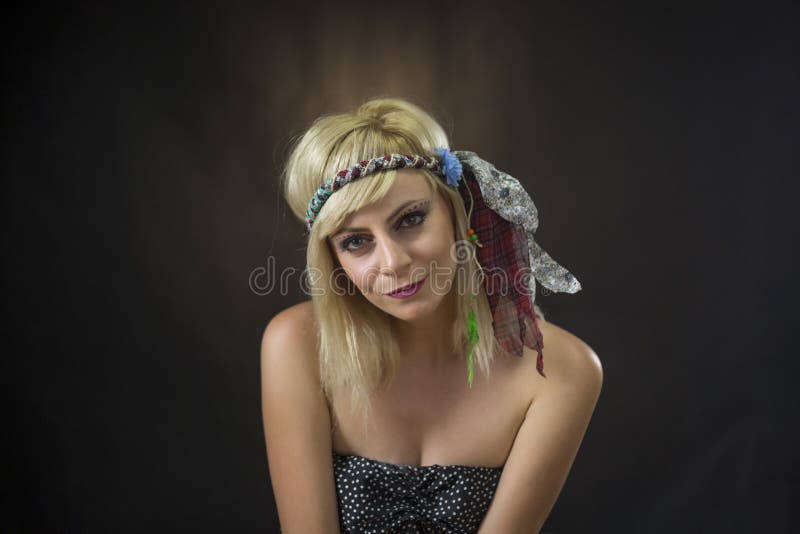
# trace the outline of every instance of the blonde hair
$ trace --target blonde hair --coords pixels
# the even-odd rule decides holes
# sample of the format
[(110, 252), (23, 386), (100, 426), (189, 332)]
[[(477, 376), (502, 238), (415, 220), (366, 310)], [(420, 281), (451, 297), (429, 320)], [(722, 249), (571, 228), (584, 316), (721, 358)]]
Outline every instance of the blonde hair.
[[(357, 291), (344, 291), (337, 281), (337, 264), (326, 239), (354, 212), (384, 197), (396, 179), (396, 170), (386, 170), (352, 181), (330, 197), (319, 213), (308, 237), (307, 252), (308, 281), (319, 331), (319, 360), (321, 385), (329, 402), (336, 393), (350, 392), (351, 407), (361, 410), (366, 422), (369, 413), (371, 393), (390, 383), (395, 375), (401, 355), (392, 329), (391, 317), (370, 303)], [(324, 180), (357, 162), (390, 153), (432, 155), (435, 147), (449, 148), (449, 141), (442, 127), (432, 116), (415, 104), (396, 98), (377, 98), (366, 102), (353, 111), (318, 117), (295, 142), (287, 159), (282, 177), (284, 195), (293, 213), (303, 222), (309, 201)], [(452, 348), (464, 354), (466, 346), (466, 320), (473, 297), (480, 339), (473, 352), (477, 366), (488, 378), (495, 353), (501, 350), (494, 337), (491, 314), (476, 261), (459, 263), (449, 302), (453, 304)], [(421, 169), (432, 189), (442, 194), (452, 207), (455, 236), (466, 236), (468, 225), (467, 209), (458, 191), (445, 185), (441, 179), (426, 169)], [(467, 373), (464, 365), (465, 388)]]

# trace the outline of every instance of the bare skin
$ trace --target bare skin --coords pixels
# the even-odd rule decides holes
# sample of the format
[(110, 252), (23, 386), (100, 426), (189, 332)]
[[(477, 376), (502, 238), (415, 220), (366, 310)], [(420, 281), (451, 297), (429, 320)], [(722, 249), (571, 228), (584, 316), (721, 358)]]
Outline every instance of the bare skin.
[(494, 467), (504, 465), (517, 431), (534, 396), (537, 385), (534, 353), (521, 358), (504, 356), (495, 359), (488, 379), (477, 369), (472, 389), (468, 388), (465, 359), (454, 359), (440, 366), (419, 362), (402, 362), (395, 379), (387, 389), (376, 394), (372, 400), (372, 412), (368, 433), (364, 436), (361, 417), (352, 412), (346, 395), (333, 399), (332, 408), (334, 424), (333, 449), (339, 454), (354, 454), (386, 462), (411, 465), (465, 465)]
[[(394, 381), (387, 389), (374, 395), (368, 435), (364, 435), (361, 417), (351, 411), (348, 395), (339, 395), (332, 400), (331, 417), (332, 449), (339, 454), (352, 454), (391, 463), (411, 465), (466, 465), (496, 467), (505, 464), (516, 434), (542, 380), (535, 367), (536, 353), (527, 349), (523, 357), (498, 356), (493, 363), (491, 375), (488, 379), (477, 369), (472, 389), (466, 386), (466, 366), (463, 359), (454, 359), (443, 366), (416, 362), (400, 366)], [(549, 354), (558, 352), (558, 343), (570, 336), (556, 325), (540, 320), (539, 324), (544, 336), (551, 343), (545, 350), (545, 369), (549, 370)], [(310, 301), (296, 305), (297, 311), (313, 324), (313, 312)]]

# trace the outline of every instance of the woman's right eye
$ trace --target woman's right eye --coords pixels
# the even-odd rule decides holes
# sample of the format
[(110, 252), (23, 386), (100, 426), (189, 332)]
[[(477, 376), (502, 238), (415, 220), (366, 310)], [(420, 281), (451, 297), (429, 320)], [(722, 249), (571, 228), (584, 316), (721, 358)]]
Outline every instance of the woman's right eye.
[(349, 252), (356, 251), (362, 247), (365, 240), (363, 236), (356, 235), (348, 237), (340, 242), (340, 247), (342, 251)]

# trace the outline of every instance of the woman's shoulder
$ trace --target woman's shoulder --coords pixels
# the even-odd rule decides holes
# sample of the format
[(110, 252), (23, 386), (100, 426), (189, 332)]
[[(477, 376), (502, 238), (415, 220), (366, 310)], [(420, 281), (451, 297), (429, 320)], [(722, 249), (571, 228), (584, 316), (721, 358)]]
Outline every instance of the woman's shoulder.
[(317, 328), (312, 303), (307, 301), (289, 307), (281, 311), (270, 320), (263, 333), (261, 348), (262, 363), (268, 362), (273, 365), (304, 366), (309, 371), (316, 368), (317, 344)]
[[(548, 377), (552, 376), (557, 382), (569, 382), (582, 381), (599, 385), (602, 381), (602, 366), (599, 358), (595, 351), (585, 342), (573, 333), (549, 321), (539, 320), (538, 323), (543, 339), (544, 372)], [(526, 347), (526, 351), (530, 351), (532, 360), (536, 359), (538, 353)]]
[(288, 326), (293, 324), (297, 325), (301, 325), (314, 320), (313, 304), (312, 301), (308, 300), (290, 306), (280, 311), (271, 319), (269, 324), (274, 324), (282, 326)]
[[(320, 386), (317, 359), (315, 351), (316, 328), (310, 303), (303, 303), (280, 311), (269, 323), (264, 332), (261, 357), (261, 378), (262, 414), (268, 460), (269, 473), (282, 526), (285, 532), (334, 532), (337, 523), (336, 499), (331, 456), (331, 420), (325, 396)], [(302, 469), (302, 476), (298, 476), (298, 463)]]
[(305, 341), (310, 338), (314, 338), (317, 331), (312, 302), (310, 301), (305, 301), (300, 303), (293, 305), (279, 312), (270, 320), (265, 329), (264, 333), (264, 337), (278, 337), (285, 341), (296, 338), (300, 341)]

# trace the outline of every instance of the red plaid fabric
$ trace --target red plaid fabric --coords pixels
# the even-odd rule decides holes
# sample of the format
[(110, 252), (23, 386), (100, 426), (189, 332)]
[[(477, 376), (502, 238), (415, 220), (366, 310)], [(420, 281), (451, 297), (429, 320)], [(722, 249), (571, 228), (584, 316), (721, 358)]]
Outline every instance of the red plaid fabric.
[[(459, 191), (467, 208), (472, 203), (471, 227), (475, 232), (482, 247), (476, 247), (476, 257), (483, 269), (485, 277), (484, 283), (493, 318), (494, 333), (499, 344), (506, 352), (522, 357), (524, 345), (538, 352), (537, 370), (543, 377), (543, 340), (534, 311), (528, 281), (533, 274), (525, 230), (521, 225), (514, 224), (504, 219), (485, 204), (479, 185), (470, 169), (465, 167), (459, 187)], [(466, 186), (472, 194), (471, 200)]]

